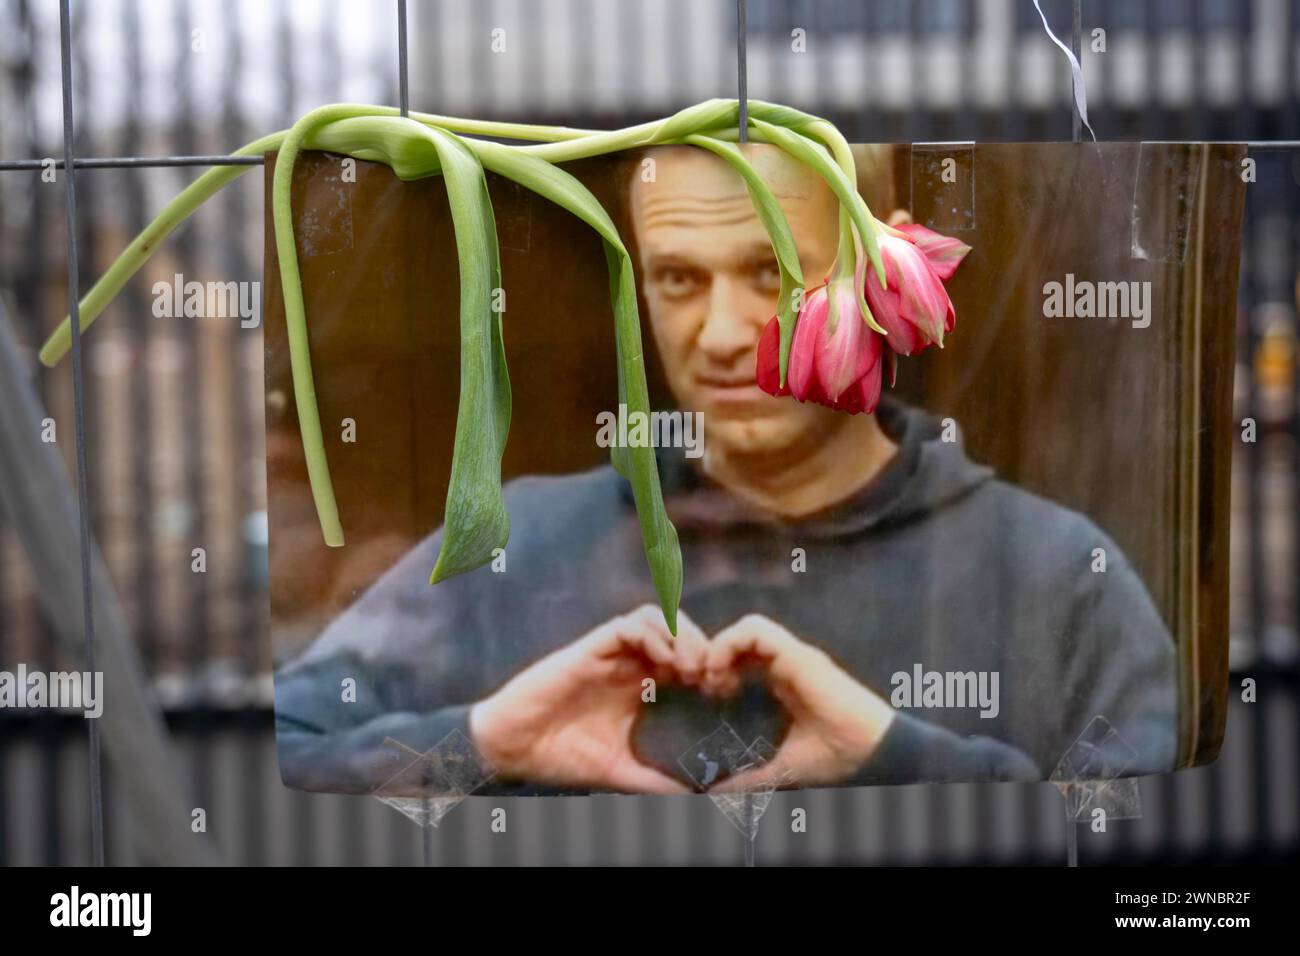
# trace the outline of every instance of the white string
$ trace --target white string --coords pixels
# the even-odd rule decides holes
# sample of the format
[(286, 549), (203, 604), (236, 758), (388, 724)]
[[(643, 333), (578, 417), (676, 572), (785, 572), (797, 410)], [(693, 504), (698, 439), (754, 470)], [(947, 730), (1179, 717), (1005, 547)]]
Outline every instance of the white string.
[(1040, 0), (1033, 0), (1034, 5), (1041, 18), (1045, 31), (1054, 44), (1064, 52), (1069, 61), (1072, 73), (1072, 85), (1075, 108), (1082, 122), (1095, 142), (1096, 135), (1089, 123), (1087, 112), (1087, 99), (1085, 82), (1081, 64), (1071, 49), (1058, 38), (1052, 30), (1040, 5)]

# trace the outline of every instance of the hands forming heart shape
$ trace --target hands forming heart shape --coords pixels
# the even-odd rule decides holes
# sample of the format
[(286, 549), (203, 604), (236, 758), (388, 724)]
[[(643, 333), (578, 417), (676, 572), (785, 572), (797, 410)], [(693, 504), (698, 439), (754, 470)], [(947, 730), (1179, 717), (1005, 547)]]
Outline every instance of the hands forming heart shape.
[(678, 635), (669, 634), (659, 607), (648, 605), (611, 620), (527, 668), (470, 711), (470, 731), (476, 745), (505, 777), (558, 787), (663, 794), (691, 792), (659, 759), (653, 767), (639, 756), (636, 742), (639, 720), (654, 703), (643, 701), (644, 679), (653, 677), (656, 687), (677, 685), (715, 703), (735, 700), (747, 673), (757, 672), (790, 723), (775, 756), (760, 766), (721, 780), (710, 791), (738, 791), (794, 782), (802, 786), (831, 784), (849, 777), (873, 754), (895, 714), (890, 705), (839, 667), (827, 654), (763, 615), (746, 615), (709, 639), (684, 613), (678, 612)]

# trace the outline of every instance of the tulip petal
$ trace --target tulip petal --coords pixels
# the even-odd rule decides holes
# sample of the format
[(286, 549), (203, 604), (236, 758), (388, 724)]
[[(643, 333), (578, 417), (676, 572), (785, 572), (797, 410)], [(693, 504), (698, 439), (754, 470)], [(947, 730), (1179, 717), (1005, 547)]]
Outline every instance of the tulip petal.
[(843, 393), (838, 402), (831, 406), (850, 414), (869, 414), (874, 412), (878, 404), (882, 387), (882, 365), (878, 362), (860, 379), (851, 387)]
[(791, 395), (790, 388), (780, 384), (779, 356), (781, 332), (778, 319), (774, 316), (766, 325), (758, 343), (756, 359), (756, 382), (763, 391), (774, 396)]
[(862, 377), (879, 358), (879, 344), (873, 349), (874, 335), (860, 315), (853, 280), (838, 280), (829, 287), (828, 301), (830, 310), (834, 310), (834, 329), (829, 318), (819, 337), (815, 361), (818, 379), (827, 397), (833, 402), (847, 389)]
[(946, 236), (918, 224), (901, 224), (897, 228), (909, 236), (923, 253), (938, 276), (944, 283), (951, 279), (957, 268), (971, 250), (970, 246), (953, 237)]
[(923, 257), (916, 254), (914, 245), (908, 241), (884, 235), (881, 239), (881, 253), (886, 265), (888, 289), (883, 288), (872, 273), (866, 275), (865, 295), (877, 321), (885, 330), (891, 348), (903, 355), (911, 355), (924, 349), (930, 341), (914, 323), (907, 303), (903, 297), (906, 293), (905, 282), (907, 278), (900, 266), (900, 257), (910, 254), (914, 260), (923, 261)]
[(918, 246), (908, 241), (891, 237), (884, 243), (886, 260), (891, 267), (891, 286), (885, 294), (892, 305), (897, 317), (895, 325), (885, 325), (893, 333), (898, 326), (909, 327), (916, 331), (898, 336), (900, 344), (910, 347), (907, 352), (895, 345), (901, 354), (912, 354), (932, 343), (942, 344), (943, 335), (948, 328), (947, 317), (951, 304), (942, 282)]
[(826, 287), (821, 287), (806, 296), (794, 330), (789, 359), (786, 382), (792, 394), (800, 401), (816, 400), (811, 395), (820, 393), (815, 359), (822, 333), (828, 319), (828, 301)]

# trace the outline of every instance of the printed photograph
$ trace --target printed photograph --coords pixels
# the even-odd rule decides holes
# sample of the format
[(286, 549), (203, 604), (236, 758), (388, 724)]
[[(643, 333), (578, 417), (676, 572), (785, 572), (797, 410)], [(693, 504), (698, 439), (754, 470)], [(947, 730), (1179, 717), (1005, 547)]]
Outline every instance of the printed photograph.
[[(457, 279), (453, 215), (439, 187), (360, 161), (354, 186), (340, 188), (338, 155), (303, 154), (293, 177), (315, 392), (346, 545), (329, 549), (322, 540), (299, 436), (283, 310), (267, 300), (268, 500), (277, 741), (283, 781), (296, 788), (412, 799), (472, 793), (748, 793), (790, 788), (966, 781), (1100, 780), (1164, 772), (1214, 759), (1222, 736), (1227, 657), (1225, 515), (1210, 505), (1227, 481), (1235, 287), (1243, 197), (1240, 147), (1172, 144), (852, 146), (856, 188), (875, 223), (883, 284), (829, 181), (772, 144), (742, 148), (788, 225), (802, 279), (788, 308), (797, 321), (785, 338), (778, 315), (791, 282), (750, 184), (723, 156), (688, 146), (653, 147), (567, 166), (608, 208), (633, 262), (649, 406), (639, 410), (618, 361), (630, 343), (613, 316), (598, 234), (564, 209), (489, 176), (503, 266), (497, 300), (512, 402), (502, 468), (509, 540), (477, 567), (430, 582), (453, 548), (445, 529), (459, 377), (476, 372), (457, 362)], [(649, 449), (680, 561), (680, 606), (664, 601), (640, 500), (619, 456)], [(399, 242), (426, 249), (408, 270), (387, 254)]]

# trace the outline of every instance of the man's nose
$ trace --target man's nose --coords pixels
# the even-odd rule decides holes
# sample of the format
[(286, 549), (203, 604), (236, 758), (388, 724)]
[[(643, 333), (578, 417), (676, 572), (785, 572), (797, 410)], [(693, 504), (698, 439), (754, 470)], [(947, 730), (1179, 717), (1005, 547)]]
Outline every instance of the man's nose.
[(743, 353), (751, 352), (755, 348), (762, 329), (764, 314), (754, 296), (737, 287), (736, 283), (724, 278), (716, 278), (711, 287), (707, 315), (698, 340), (698, 346), (713, 362), (724, 363), (734, 361)]

